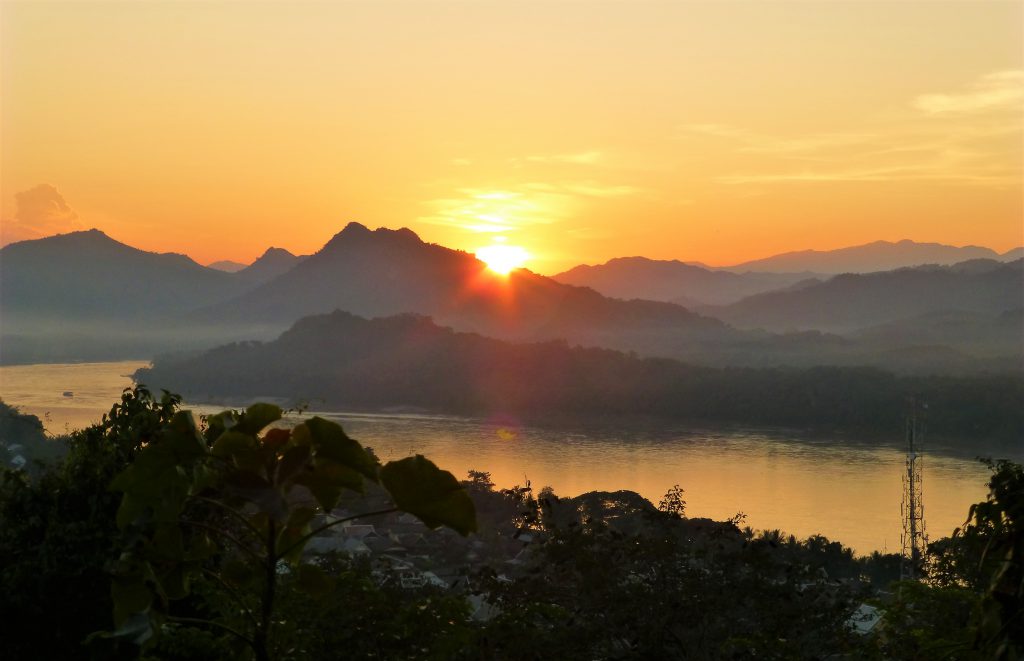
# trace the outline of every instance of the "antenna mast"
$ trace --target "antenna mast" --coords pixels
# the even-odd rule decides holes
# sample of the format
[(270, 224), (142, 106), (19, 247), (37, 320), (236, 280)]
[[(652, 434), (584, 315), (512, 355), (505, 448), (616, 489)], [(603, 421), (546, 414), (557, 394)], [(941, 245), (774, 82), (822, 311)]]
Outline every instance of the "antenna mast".
[(916, 580), (921, 576), (926, 545), (922, 492), (922, 461), (920, 445), (924, 425), (917, 415), (918, 405), (916, 399), (912, 397), (909, 402), (910, 410), (906, 420), (906, 439), (907, 443), (906, 468), (903, 477), (902, 518), (903, 520), (901, 566), (901, 580)]

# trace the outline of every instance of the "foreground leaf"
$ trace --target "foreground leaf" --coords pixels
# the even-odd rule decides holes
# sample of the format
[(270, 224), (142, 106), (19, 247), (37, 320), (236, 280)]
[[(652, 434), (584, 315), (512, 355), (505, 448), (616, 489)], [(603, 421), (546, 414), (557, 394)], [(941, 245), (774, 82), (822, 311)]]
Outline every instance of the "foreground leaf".
[(477, 531), (477, 525), (474, 506), (467, 492), (450, 472), (439, 469), (435, 464), (421, 455), (387, 463), (380, 471), (381, 482), (390, 493), (397, 507), (417, 517), (431, 529), (444, 525), (464, 535)]

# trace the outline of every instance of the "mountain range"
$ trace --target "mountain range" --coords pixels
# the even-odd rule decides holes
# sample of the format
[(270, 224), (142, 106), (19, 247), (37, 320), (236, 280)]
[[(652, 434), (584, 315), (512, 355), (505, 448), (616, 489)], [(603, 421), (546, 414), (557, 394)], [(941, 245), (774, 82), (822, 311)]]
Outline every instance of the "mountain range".
[(497, 337), (524, 339), (567, 337), (579, 342), (601, 344), (599, 337), (629, 333), (649, 334), (670, 330), (676, 339), (694, 338), (711, 339), (733, 332), (719, 321), (701, 316), (680, 306), (645, 300), (623, 301), (604, 297), (591, 289), (569, 286), (520, 268), (505, 277), (497, 276), (471, 254), (423, 242), (412, 230), (369, 229), (357, 223), (350, 223), (317, 252), (284, 274), (237, 297), (211, 306), (197, 315), (196, 320), (226, 324), (279, 324), (282, 330), (302, 316), (338, 309), (369, 317), (409, 313), (427, 314), (444, 324)]
[(577, 286), (589, 287), (607, 296), (624, 299), (641, 298), (677, 303), (689, 307), (704, 305), (723, 305), (735, 302), (747, 296), (791, 286), (797, 283), (827, 276), (813, 272), (790, 273), (750, 272), (737, 273), (678, 261), (656, 260), (640, 257), (614, 258), (602, 265), (580, 265), (551, 277), (556, 281)]
[(168, 317), (239, 294), (246, 289), (246, 284), (235, 275), (205, 267), (182, 254), (145, 252), (112, 239), (101, 231), (94, 229), (11, 244), (0, 249), (0, 297), (3, 307), (4, 327), (43, 323), (59, 324), (71, 322), (139, 322)]
[(150, 387), (170, 389), (196, 401), (242, 403), (257, 397), (276, 397), (287, 402), (337, 410), (361, 410), (396, 407), (518, 420), (556, 419), (597, 421), (624, 416), (650, 416), (677, 420), (858, 430), (889, 430), (899, 427), (903, 414), (903, 392), (917, 392), (936, 405), (929, 419), (929, 432), (943, 437), (1018, 437), (1024, 430), (1024, 410), (1015, 404), (1024, 392), (1022, 375), (972, 378), (938, 377), (896, 378), (880, 370), (857, 368), (768, 369), (699, 367), (665, 359), (643, 358), (607, 349), (572, 347), (565, 342), (513, 343), (441, 327), (421, 315), (403, 315), (369, 320), (337, 310), (330, 314), (305, 317), (272, 342), (233, 343), (188, 357), (165, 357), (136, 373), (136, 379)]
[(950, 265), (960, 262), (977, 259), (987, 259), (1010, 261), (1024, 257), (1024, 248), (1017, 248), (1002, 254), (988, 248), (975, 246), (958, 246), (902, 240), (897, 242), (877, 241), (862, 245), (824, 251), (812, 250), (794, 251), (738, 264), (726, 269), (737, 272), (754, 271), (778, 273), (786, 273), (807, 271), (832, 274), (845, 273), (862, 273), (889, 270), (925, 264)]
[(863, 274), (841, 274), (822, 281), (809, 282), (799, 287), (757, 294), (725, 306), (703, 306), (702, 310), (739, 327), (756, 327), (770, 330), (813, 329), (834, 332), (849, 331), (935, 312), (957, 311), (994, 316), (1024, 306), (1024, 259), (1007, 263), (986, 259), (979, 259), (948, 266), (923, 266)]
[(235, 273), (247, 267), (248, 265), (244, 263), (227, 260), (221, 260), (208, 264), (207, 267), (209, 268), (230, 273)]
[(590, 287), (608, 296), (620, 298), (643, 298), (672, 302), (695, 308), (706, 305), (728, 305), (748, 296), (828, 279), (836, 274), (878, 272), (923, 265), (949, 265), (977, 259), (1010, 262), (1024, 257), (1024, 247), (1000, 254), (988, 248), (972, 246), (960, 247), (904, 240), (897, 242), (882, 241), (829, 251), (796, 251), (726, 267), (710, 267), (700, 263), (650, 259), (643, 257), (616, 258), (599, 265), (580, 265), (551, 277), (563, 283)]
[[(1021, 346), (1004, 338), (978, 353), (977, 344), (966, 340), (965, 324), (982, 324), (1020, 307), (1020, 263), (1004, 265), (991, 260), (976, 260), (953, 267), (930, 267), (859, 276), (831, 276), (821, 273), (728, 273), (685, 264), (638, 259), (613, 260), (616, 268), (602, 269), (603, 288), (614, 288), (619, 267), (627, 284), (614, 291), (630, 301), (519, 269), (505, 277), (494, 274), (471, 254), (424, 242), (409, 229), (376, 229), (352, 222), (314, 254), (303, 258), (273, 247), (251, 265), (233, 274), (204, 267), (181, 255), (152, 253), (134, 249), (94, 230), (23, 242), (0, 249), (2, 362), (145, 358), (170, 350), (198, 350), (231, 341), (271, 339), (302, 317), (340, 310), (370, 318), (414, 312), (456, 329), (513, 341), (565, 340), (576, 345), (604, 347), (710, 365), (883, 365), (892, 369), (971, 371), (1020, 367)], [(942, 311), (963, 313), (958, 329), (943, 336), (897, 332), (906, 319)], [(671, 295), (677, 282), (690, 282), (691, 306), (647, 299)], [(629, 280), (638, 269), (648, 275)], [(708, 306), (707, 299), (730, 302)]]

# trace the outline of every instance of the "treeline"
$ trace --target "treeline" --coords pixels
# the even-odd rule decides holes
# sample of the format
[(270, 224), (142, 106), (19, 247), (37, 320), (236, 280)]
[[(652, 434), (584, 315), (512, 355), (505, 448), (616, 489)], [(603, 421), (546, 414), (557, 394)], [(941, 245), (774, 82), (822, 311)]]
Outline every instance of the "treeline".
[(784, 368), (707, 368), (604, 349), (572, 347), (561, 341), (515, 344), (440, 327), (425, 317), (408, 315), (368, 320), (338, 310), (331, 314), (303, 318), (274, 342), (229, 344), (188, 358), (165, 357), (135, 374), (138, 382), (183, 393), (190, 400), (273, 397), (337, 408), (417, 407), (433, 411), (467, 415), (510, 414), (535, 421), (549, 419), (589, 421), (614, 416), (646, 416), (689, 421), (893, 433), (900, 430), (910, 396), (928, 405), (927, 426), (934, 436), (975, 440), (1020, 438), (1024, 433), (1024, 378), (1019, 375), (970, 376), (897, 376), (879, 369), (850, 367)]
[(36, 416), (23, 413), (17, 408), (0, 400), (0, 467), (6, 466), (24, 467), (32, 471), (36, 462), (56, 459), (63, 455), (63, 445), (53, 442), (47, 437), (41, 420)]
[[(951, 538), (933, 544), (923, 568), (927, 581), (888, 585), (898, 574), (898, 558), (887, 554), (855, 559), (849, 549), (818, 535), (801, 541), (780, 533), (740, 528), (741, 516), (724, 522), (687, 518), (683, 489), (673, 487), (657, 507), (632, 492), (593, 492), (568, 499), (528, 486), (497, 490), (486, 472), (475, 471), (445, 492), (472, 501), (472, 535), (422, 528), (415, 551), (397, 559), (393, 548), (371, 557), (319, 552), (271, 564), (260, 563), (261, 537), (277, 519), (288, 520), (278, 539), (291, 540), (292, 523), (305, 530), (326, 515), (368, 512), (360, 521), (384, 526), (382, 506), (399, 499), (385, 479), (366, 483), (364, 495), (330, 490), (340, 509), (308, 503), (301, 490), (286, 489), (289, 500), (265, 497), (268, 489), (294, 470), (320, 432), (307, 420), (304, 441), (298, 431), (264, 427), (266, 405), (205, 418), (201, 437), (173, 394), (157, 400), (144, 390), (127, 391), (102, 422), (63, 439), (69, 454), (35, 476), (0, 468), (0, 617), (7, 627), (0, 641), (0, 658), (196, 660), (233, 658), (272, 661), (349, 658), (491, 660), (569, 659), (961, 659), (1020, 658), (1024, 640), (1019, 624), (1024, 597), (1019, 555), (1024, 467), (1006, 462), (994, 463), (987, 500), (971, 508), (969, 522)], [(183, 510), (133, 508), (123, 475), (145, 475), (137, 490), (162, 503), (169, 490), (148, 482), (151, 476), (173, 483), (196, 478)], [(436, 573), (448, 568), (457, 580), (409, 586), (396, 579), (413, 574), (424, 557)], [(217, 459), (192, 476), (159, 467), (199, 454)], [(433, 485), (398, 509), (407, 510), (432, 501), (417, 517), (424, 522), (439, 515)], [(346, 449), (330, 456), (352, 458), (359, 445), (338, 429)], [(216, 483), (221, 473), (254, 472), (251, 480)], [(326, 482), (304, 480), (320, 502)], [(249, 648), (251, 631), (268, 632), (261, 646)], [(126, 619), (125, 604), (144, 610)], [(188, 587), (176, 579), (187, 566)]]

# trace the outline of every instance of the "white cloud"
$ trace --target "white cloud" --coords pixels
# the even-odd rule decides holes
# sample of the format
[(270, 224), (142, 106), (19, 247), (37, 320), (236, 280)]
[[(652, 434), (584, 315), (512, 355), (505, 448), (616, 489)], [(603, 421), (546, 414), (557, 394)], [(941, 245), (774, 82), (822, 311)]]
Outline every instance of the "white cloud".
[(16, 211), (13, 219), (5, 219), (3, 223), (3, 243), (43, 237), (82, 229), (78, 222), (78, 214), (66, 201), (54, 185), (43, 183), (15, 194)]

